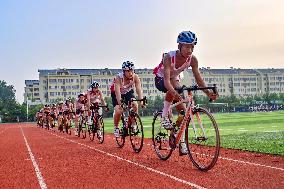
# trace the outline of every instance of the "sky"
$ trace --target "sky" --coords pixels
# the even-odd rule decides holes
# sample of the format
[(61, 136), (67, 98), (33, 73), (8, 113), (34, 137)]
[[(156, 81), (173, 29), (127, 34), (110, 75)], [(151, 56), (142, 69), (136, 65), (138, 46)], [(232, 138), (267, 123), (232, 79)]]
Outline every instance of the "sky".
[(214, 0), (202, 0), (198, 1), (190, 0), (146, 0), (140, 1), (128, 0), (11, 0), (0, 0), (0, 78), (16, 88), (16, 99), (21, 103), (23, 102), (24, 80), (33, 79), (38, 79), (38, 69), (75, 68), (89, 69), (110, 68), (120, 68), (123, 61), (128, 60), (135, 62), (135, 68), (153, 68), (160, 62), (162, 53), (177, 49), (176, 37), (182, 31), (189, 30), (197, 34), (198, 42), (193, 53), (199, 61), (199, 67), (222, 68), (284, 68), (284, 1), (280, 0)]

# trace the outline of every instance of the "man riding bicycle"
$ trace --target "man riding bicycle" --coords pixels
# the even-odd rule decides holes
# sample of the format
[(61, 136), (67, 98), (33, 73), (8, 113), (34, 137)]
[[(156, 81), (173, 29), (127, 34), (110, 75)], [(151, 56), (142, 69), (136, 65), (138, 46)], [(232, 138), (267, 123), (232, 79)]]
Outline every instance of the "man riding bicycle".
[[(112, 102), (114, 109), (114, 133), (115, 137), (119, 137), (119, 129), (118, 127), (121, 115), (123, 111), (122, 106), (121, 108), (122, 103), (121, 100), (124, 100), (127, 105), (133, 97), (134, 98), (135, 98), (134, 93), (134, 85), (139, 99), (142, 99), (142, 95), (141, 82), (137, 74), (134, 73), (134, 65), (131, 61), (127, 61), (122, 63), (122, 71), (124, 72), (119, 73), (114, 80), (110, 88), (111, 92)], [(136, 102), (131, 102), (131, 106), (134, 112), (138, 112), (138, 106)], [(142, 101), (141, 102), (141, 107), (145, 107)]]
[[(172, 129), (172, 125), (170, 121), (168, 116), (170, 107), (173, 101), (181, 101), (182, 97), (175, 89), (182, 87), (180, 82), (183, 77), (183, 71), (191, 66), (192, 71), (197, 83), (201, 87), (207, 87), (199, 71), (197, 58), (192, 54), (195, 46), (197, 43), (197, 37), (193, 32), (189, 31), (183, 31), (178, 35), (177, 40), (178, 46), (178, 50), (167, 52), (169, 53), (164, 53), (162, 61), (153, 71), (156, 76), (155, 79), (155, 85), (158, 90), (165, 93), (164, 105), (162, 113), (162, 118), (161, 125), (166, 129)], [(217, 98), (217, 95), (207, 90), (202, 91), (211, 99), (214, 100)], [(181, 144), (182, 154), (186, 154), (187, 150), (186, 146), (184, 142), (184, 138), (183, 136)], [(178, 112), (185, 111), (185, 104), (181, 104), (176, 107)]]
[(76, 112), (75, 113), (75, 134), (77, 137), (78, 133), (78, 124), (79, 116), (82, 114), (85, 118), (86, 114), (86, 111), (85, 113), (87, 103), (87, 99), (85, 97), (85, 93), (80, 93), (78, 96), (78, 98), (75, 103)]
[[(87, 92), (87, 105), (89, 110), (92, 109), (95, 104), (100, 105), (98, 104), (103, 104), (101, 105), (106, 106), (106, 103), (103, 97), (102, 91), (99, 88), (100, 84), (96, 81), (94, 81), (91, 85), (89, 90)], [(93, 116), (91, 111), (90, 110), (88, 117), (89, 115), (88, 121), (88, 125), (92, 125), (92, 121), (94, 114)], [(99, 109), (99, 115), (102, 115), (102, 111), (103, 110)], [(105, 108), (105, 111), (108, 111), (108, 108)]]

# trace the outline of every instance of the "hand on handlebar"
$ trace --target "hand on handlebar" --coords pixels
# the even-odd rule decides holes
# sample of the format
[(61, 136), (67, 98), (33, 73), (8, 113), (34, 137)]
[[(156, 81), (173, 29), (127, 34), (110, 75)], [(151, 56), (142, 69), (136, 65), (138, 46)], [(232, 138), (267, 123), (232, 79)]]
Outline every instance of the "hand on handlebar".
[(146, 103), (145, 105), (143, 101), (140, 102), (141, 108), (146, 108)]
[(211, 99), (208, 101), (214, 101), (219, 97), (218, 93), (210, 92), (206, 94), (208, 95), (207, 96)]
[(104, 108), (105, 112), (109, 112), (109, 108), (107, 107)]

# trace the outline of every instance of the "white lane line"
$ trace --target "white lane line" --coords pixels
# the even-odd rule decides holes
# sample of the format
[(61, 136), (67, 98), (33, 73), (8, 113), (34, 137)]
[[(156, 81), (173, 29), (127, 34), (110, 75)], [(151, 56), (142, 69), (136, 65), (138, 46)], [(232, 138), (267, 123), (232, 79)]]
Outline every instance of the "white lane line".
[(31, 160), (33, 164), (37, 177), (39, 184), (41, 188), (42, 189), (47, 189), (47, 187), (44, 181), (44, 179), (41, 173), (37, 164), (34, 156), (28, 143), (23, 131), (22, 127), (20, 127), (21, 129), (22, 134), (24, 138), (26, 146), (28, 150), (30, 157)]
[(261, 164), (255, 163), (244, 161), (234, 159), (222, 157), (219, 156), (220, 159), (231, 161), (239, 163), (247, 164), (257, 166), (268, 168), (275, 169), (279, 170), (284, 171), (284, 169), (282, 168), (270, 166)]
[(190, 186), (193, 187), (200, 189), (207, 189), (203, 187), (185, 180), (179, 178), (169, 174), (163, 172), (146, 166), (123, 158), (113, 154), (103, 151), (87, 145), (77, 142), (61, 136), (57, 135), (53, 133), (48, 133), (55, 136), (69, 141), (73, 143), (78, 144), (85, 147), (92, 149), (103, 154), (105, 154), (109, 156), (113, 157), (119, 160), (125, 161), (131, 164), (133, 164), (137, 166), (148, 170), (155, 173), (159, 174), (163, 176), (168, 177), (176, 181)]

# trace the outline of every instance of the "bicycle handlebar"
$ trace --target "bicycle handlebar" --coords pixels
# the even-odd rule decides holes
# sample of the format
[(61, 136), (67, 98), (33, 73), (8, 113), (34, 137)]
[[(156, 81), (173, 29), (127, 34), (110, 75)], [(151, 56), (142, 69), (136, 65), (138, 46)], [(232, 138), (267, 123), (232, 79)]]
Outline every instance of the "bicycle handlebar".
[(137, 101), (141, 102), (142, 101), (144, 106), (145, 105), (147, 104), (147, 99), (145, 95), (142, 99), (133, 99), (129, 100), (132, 101), (130, 102)]
[[(147, 104), (147, 100), (146, 96), (141, 99), (132, 98), (129, 102), (128, 106), (130, 106), (131, 101), (132, 102), (137, 101), (141, 102), (142, 101), (144, 106), (145, 105)], [(121, 105), (123, 108), (123, 104), (127, 105), (125, 101), (126, 100), (121, 99), (122, 104)]]
[(100, 107), (104, 108), (108, 108), (108, 105), (97, 105), (99, 104), (92, 103), (92, 107), (89, 109), (99, 109)]
[[(211, 87), (198, 87), (198, 85), (193, 85), (195, 86), (186, 87), (184, 84), (181, 88), (175, 89), (180, 93), (181, 93), (186, 90), (186, 91), (191, 92), (191, 91), (204, 90), (208, 89), (213, 91), (214, 94), (218, 94), (216, 84), (212, 84), (214, 85)], [(208, 100), (211, 102), (214, 100), (210, 99)]]

